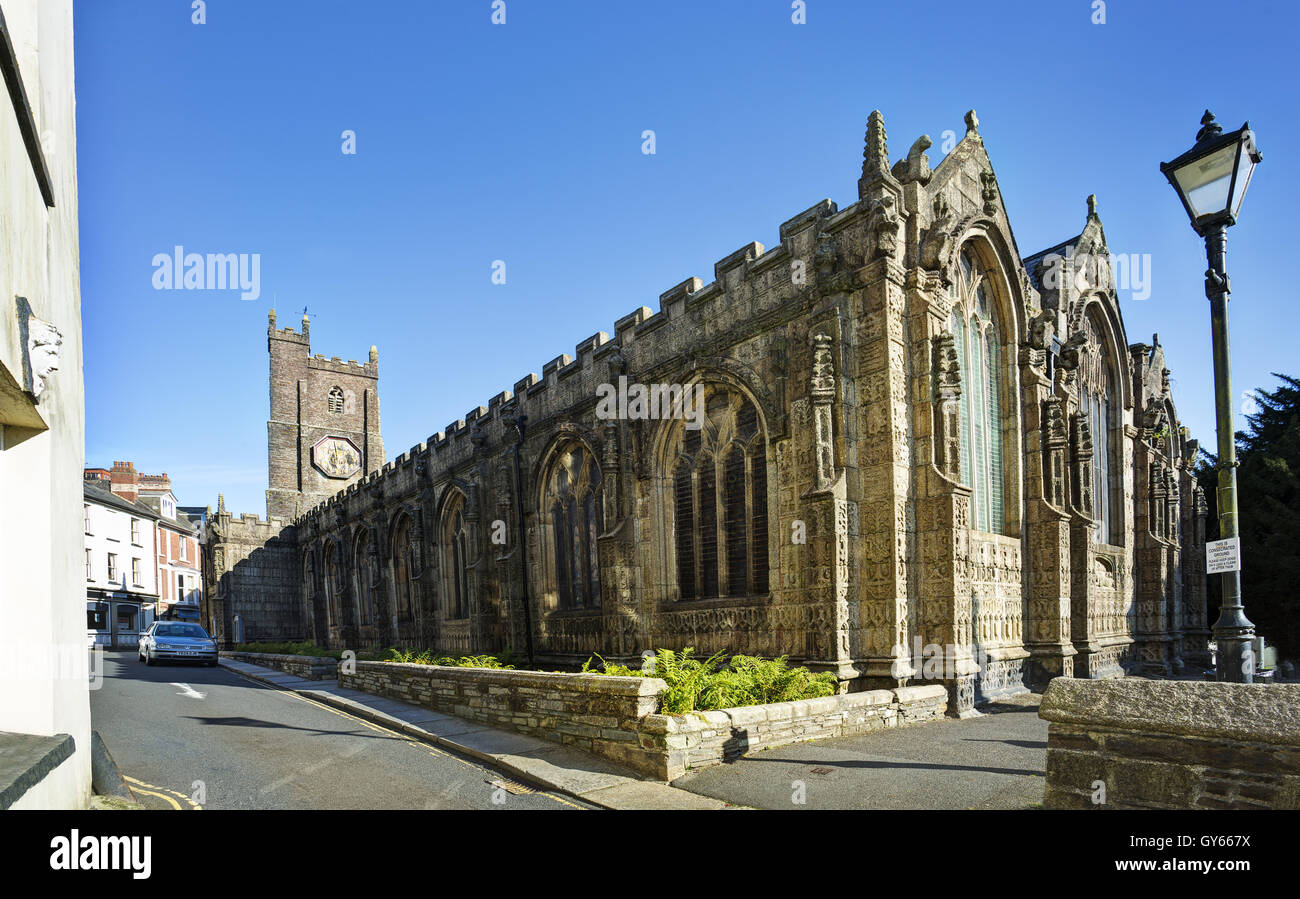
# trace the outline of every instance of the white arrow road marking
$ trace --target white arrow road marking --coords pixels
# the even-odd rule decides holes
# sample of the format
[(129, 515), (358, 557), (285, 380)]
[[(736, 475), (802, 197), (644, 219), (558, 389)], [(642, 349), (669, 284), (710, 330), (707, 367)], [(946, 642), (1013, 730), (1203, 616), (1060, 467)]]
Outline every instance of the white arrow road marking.
[(187, 684), (174, 682), (170, 685), (180, 687), (182, 692), (177, 694), (201, 700), (205, 699), (206, 693), (196, 691)]

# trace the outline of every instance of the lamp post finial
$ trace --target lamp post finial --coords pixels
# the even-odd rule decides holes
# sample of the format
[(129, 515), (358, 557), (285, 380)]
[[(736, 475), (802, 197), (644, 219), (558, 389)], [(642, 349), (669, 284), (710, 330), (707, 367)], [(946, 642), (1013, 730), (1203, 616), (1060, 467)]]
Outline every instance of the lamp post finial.
[(1218, 125), (1212, 112), (1207, 108), (1202, 116), (1201, 123), (1202, 127), (1198, 132), (1196, 138), (1197, 142), (1220, 135), (1222, 132), (1222, 127)]

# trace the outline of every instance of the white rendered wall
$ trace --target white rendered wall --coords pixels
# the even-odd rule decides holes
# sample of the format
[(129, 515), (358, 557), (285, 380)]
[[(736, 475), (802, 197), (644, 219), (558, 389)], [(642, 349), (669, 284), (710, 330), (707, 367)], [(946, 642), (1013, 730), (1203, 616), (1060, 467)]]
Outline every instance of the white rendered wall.
[[(52, 374), (36, 408), (49, 429), (34, 432), (5, 427), (0, 455), (0, 687), (0, 730), (45, 735), (68, 733), (75, 739), (76, 753), (44, 780), (35, 796), (45, 808), (84, 808), (89, 802), (91, 731), (86, 655), (86, 625), (83, 526), (84, 404), (79, 275), (72, 0), (0, 0), (42, 143), (53, 186), (55, 207), (45, 205), (8, 95), (0, 95), (0, 251), (0, 363), (20, 384), (24, 368), (15, 297), (26, 297), (35, 316), (53, 324), (62, 334), (59, 370)], [(80, 652), (80, 670), (68, 670)]]

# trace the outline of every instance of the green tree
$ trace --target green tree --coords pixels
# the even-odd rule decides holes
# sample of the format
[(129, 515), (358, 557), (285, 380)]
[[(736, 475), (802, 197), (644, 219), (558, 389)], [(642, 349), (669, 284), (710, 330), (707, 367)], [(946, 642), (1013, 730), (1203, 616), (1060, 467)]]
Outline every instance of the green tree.
[[(1271, 392), (1256, 390), (1257, 411), (1246, 416), (1250, 430), (1235, 433), (1238, 455), (1238, 505), (1242, 560), (1242, 592), (1246, 613), (1269, 644), (1275, 645), (1283, 657), (1300, 659), (1300, 531), (1300, 379), (1275, 373), (1281, 384)], [(1206, 453), (1195, 471), (1208, 500), (1207, 540), (1218, 539), (1216, 458)], [(1209, 575), (1210, 624), (1216, 619), (1219, 600), (1218, 576)]]

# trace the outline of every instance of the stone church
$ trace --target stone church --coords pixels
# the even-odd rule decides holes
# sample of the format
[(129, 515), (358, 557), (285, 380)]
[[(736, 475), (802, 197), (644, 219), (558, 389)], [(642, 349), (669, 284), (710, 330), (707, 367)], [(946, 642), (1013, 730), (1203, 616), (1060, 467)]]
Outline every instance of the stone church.
[[(406, 645), (457, 654), (507, 650), (548, 669), (576, 665), (594, 654), (625, 661), (658, 647), (782, 656), (837, 675), (848, 690), (942, 680), (954, 715), (1058, 676), (1168, 675), (1208, 663), (1204, 565), (1205, 499), (1191, 471), (1198, 447), (1178, 424), (1160, 342), (1129, 343), (1114, 288), (1109, 251), (1093, 197), (1080, 234), (1032, 256), (1020, 253), (972, 110), (963, 140), (933, 169), (924, 135), (892, 164), (881, 113), (869, 117), (857, 200), (843, 209), (826, 199), (782, 223), (775, 248), (749, 243), (717, 262), (711, 283), (691, 277), (616, 322), (613, 336), (597, 333), (390, 462), (379, 429), (377, 352), (364, 365), (310, 355), (309, 332), (268, 325), (271, 372), (268, 521), (219, 509), (210, 517), (206, 545), (211, 620), (221, 640), (309, 640), (333, 649)], [(600, 402), (618, 384), (618, 415)]]

